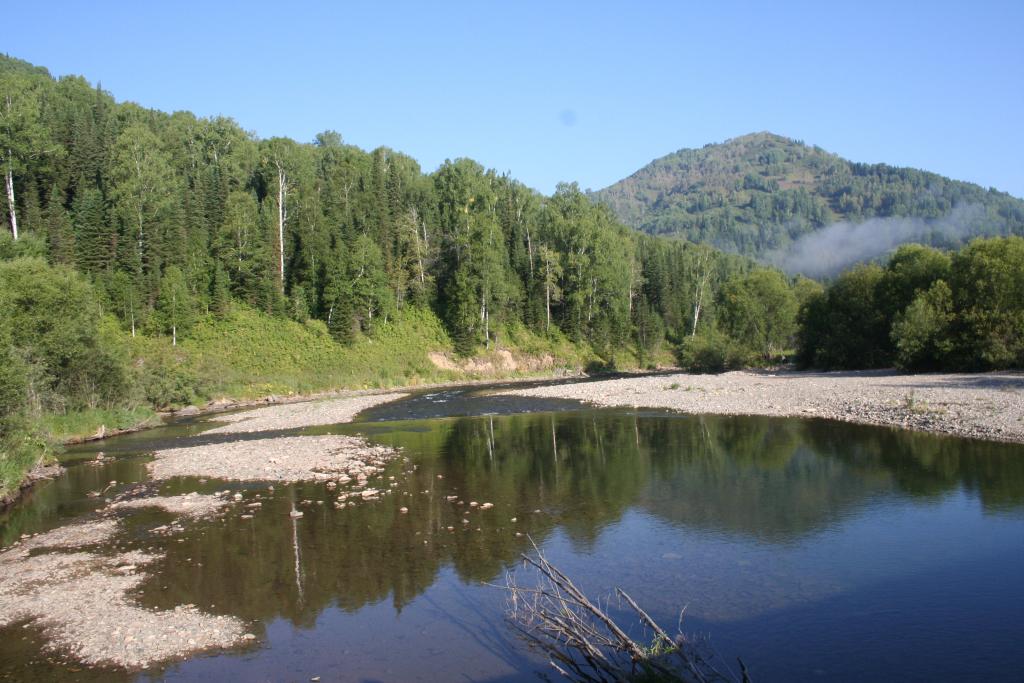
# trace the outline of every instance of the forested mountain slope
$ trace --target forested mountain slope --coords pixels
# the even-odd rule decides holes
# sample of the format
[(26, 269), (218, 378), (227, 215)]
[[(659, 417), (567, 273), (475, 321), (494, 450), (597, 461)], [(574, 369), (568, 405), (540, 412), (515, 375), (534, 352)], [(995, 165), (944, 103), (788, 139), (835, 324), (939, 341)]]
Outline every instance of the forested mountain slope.
[[(447, 161), (433, 173), (424, 173), (414, 159), (384, 147), (368, 152), (344, 143), (339, 133), (325, 131), (309, 144), (282, 138), (257, 139), (228, 117), (203, 119), (186, 112), (165, 113), (119, 102), (79, 77), (51, 78), (45, 70), (10, 58), (0, 60), (5, 109), (0, 129), (7, 189), (3, 215), (8, 255), (35, 254), (85, 273), (126, 328), (180, 336), (198, 312), (222, 311), (234, 300), (278, 316), (321, 319), (342, 344), (410, 304), (435, 311), (462, 352), (492, 343), (495, 329), (516, 322), (546, 332), (556, 329), (603, 352), (629, 341), (638, 311), (654, 314), (680, 335), (693, 315), (674, 306), (692, 307), (700, 269), (708, 269), (706, 251), (685, 243), (642, 240), (569, 184), (547, 198), (470, 160)], [(656, 279), (663, 291), (653, 291), (643, 271), (650, 259), (673, 262), (676, 274)], [(750, 265), (716, 253), (711, 256), (715, 282)]]
[[(763, 131), (697, 149), (684, 149), (654, 161), (618, 183), (590, 195), (595, 201), (608, 205), (624, 223), (650, 234), (670, 234), (789, 266), (785, 258), (793, 253), (804, 258), (790, 269), (807, 272), (816, 255), (832, 258), (837, 250), (852, 248), (851, 258), (835, 264), (840, 268), (860, 258), (877, 256), (903, 242), (913, 241), (948, 248), (960, 246), (971, 236), (1024, 234), (1024, 201), (998, 191), (919, 170), (876, 164), (853, 163), (821, 149)], [(808, 242), (817, 253), (800, 253), (799, 240), (837, 223), (846, 223), (826, 240)], [(864, 249), (866, 243), (882, 248), (874, 253)], [(855, 231), (851, 226), (868, 221), (863, 230)], [(878, 221), (898, 217), (912, 220)]]
[[(0, 500), (45, 451), (44, 440), (131, 424), (149, 411), (224, 396), (248, 397), (351, 387), (399, 385), (464, 378), (494, 366), (494, 374), (587, 366), (637, 367), (667, 361), (681, 340), (716, 323), (719, 293), (728, 281), (756, 269), (750, 260), (691, 243), (644, 236), (619, 223), (607, 209), (592, 204), (575, 184), (563, 184), (548, 198), (467, 158), (448, 161), (425, 173), (414, 159), (385, 147), (365, 152), (328, 129), (308, 142), (258, 138), (230, 118), (156, 111), (122, 101), (78, 76), (53, 77), (43, 68), (0, 55), (0, 330)], [(789, 285), (773, 272), (787, 295)]]

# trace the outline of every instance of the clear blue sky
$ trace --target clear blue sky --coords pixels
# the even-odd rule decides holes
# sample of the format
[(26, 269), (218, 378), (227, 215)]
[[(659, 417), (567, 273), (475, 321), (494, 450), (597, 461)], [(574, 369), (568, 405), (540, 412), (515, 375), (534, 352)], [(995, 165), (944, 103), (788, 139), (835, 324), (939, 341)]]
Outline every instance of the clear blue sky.
[(368, 149), (384, 144), (414, 156), (428, 172), (446, 158), (468, 156), (548, 193), (563, 179), (597, 190), (629, 174), (658, 155), (766, 129), (815, 144), (853, 160), (914, 166), (1024, 196), (1024, 2), (668, 2), (487, 2), (333, 3), (283, 2), (196, 3), (176, 2), (14, 2), (4, 12), (3, 52), (48, 67), (54, 75), (81, 74), (121, 99), (168, 111), (187, 109), (201, 115), (228, 115), (260, 136), (285, 135), (305, 142), (324, 129), (337, 129), (346, 141)]

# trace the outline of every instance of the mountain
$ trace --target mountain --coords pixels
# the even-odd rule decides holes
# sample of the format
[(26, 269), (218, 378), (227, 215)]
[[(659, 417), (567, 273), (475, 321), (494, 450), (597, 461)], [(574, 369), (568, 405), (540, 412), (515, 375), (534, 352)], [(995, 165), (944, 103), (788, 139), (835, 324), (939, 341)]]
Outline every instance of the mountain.
[(763, 131), (695, 149), (684, 149), (653, 161), (622, 181), (589, 195), (594, 201), (608, 205), (623, 222), (646, 233), (676, 235), (761, 259), (811, 275), (831, 275), (853, 262), (882, 255), (901, 243), (912, 241), (952, 248), (977, 235), (1024, 234), (1024, 201), (1005, 193), (915, 169), (851, 162), (815, 146)]

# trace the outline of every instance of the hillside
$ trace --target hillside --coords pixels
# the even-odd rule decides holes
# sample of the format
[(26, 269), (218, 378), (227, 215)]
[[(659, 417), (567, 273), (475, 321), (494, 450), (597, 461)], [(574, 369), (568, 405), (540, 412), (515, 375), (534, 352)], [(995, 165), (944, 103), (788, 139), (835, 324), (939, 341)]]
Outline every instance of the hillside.
[[(957, 247), (971, 236), (1024, 234), (1024, 201), (998, 191), (914, 169), (852, 162), (816, 147), (763, 131), (697, 149), (684, 149), (655, 160), (622, 181), (590, 195), (592, 199), (608, 205), (624, 223), (650, 234), (672, 234), (762, 259), (813, 275), (822, 274), (818, 256), (838, 269), (858, 259), (879, 256), (902, 242), (917, 241), (941, 247)], [(838, 223), (826, 237), (806, 238)]]

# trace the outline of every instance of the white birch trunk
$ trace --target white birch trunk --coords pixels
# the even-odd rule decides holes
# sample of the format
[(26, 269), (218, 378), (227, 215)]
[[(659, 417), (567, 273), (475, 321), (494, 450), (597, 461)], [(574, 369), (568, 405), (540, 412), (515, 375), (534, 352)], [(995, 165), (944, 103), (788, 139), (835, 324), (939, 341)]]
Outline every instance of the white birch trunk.
[(279, 269), (280, 286), (283, 294), (285, 281), (284, 258), (284, 228), (287, 215), (285, 203), (287, 198), (287, 192), (286, 188), (287, 178), (286, 174), (282, 165), (278, 161), (277, 166), (279, 184), (278, 185), (278, 225)]
[(709, 264), (710, 254), (706, 252), (700, 262), (701, 270), (701, 276), (696, 288), (695, 294), (693, 323), (691, 332), (691, 336), (695, 336), (704, 298), (705, 292), (710, 274)]
[(8, 149), (8, 155), (9, 163), (5, 175), (5, 182), (9, 214), (13, 238), (16, 242), (18, 238), (18, 231), (16, 210), (15, 201), (15, 193), (13, 179), (13, 171), (11, 167), (10, 162), (12, 152)]

